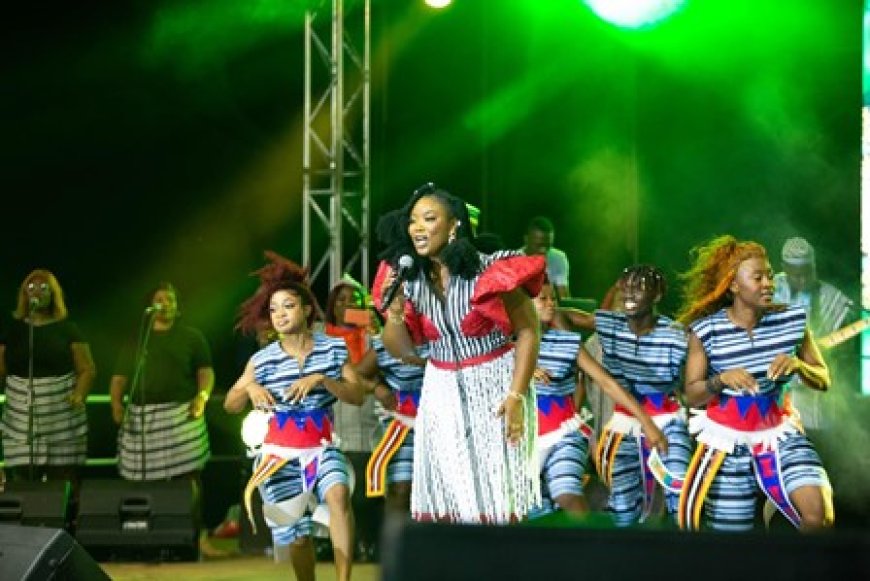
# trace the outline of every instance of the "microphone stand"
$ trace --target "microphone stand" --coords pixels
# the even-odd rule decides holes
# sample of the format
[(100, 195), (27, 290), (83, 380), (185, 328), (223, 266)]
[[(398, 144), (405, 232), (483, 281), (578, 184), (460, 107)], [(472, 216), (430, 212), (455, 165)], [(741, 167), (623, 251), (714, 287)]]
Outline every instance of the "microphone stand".
[(28, 394), (27, 398), (28, 418), (28, 431), (27, 435), (29, 447), (29, 480), (34, 481), (34, 458), (35, 454), (34, 447), (35, 446), (34, 437), (35, 420), (34, 415), (35, 390), (34, 381), (34, 322), (33, 317), (35, 309), (38, 304), (31, 299), (29, 306), (29, 313), (27, 318), (28, 326), (28, 351), (29, 355), (28, 364)]
[(145, 421), (145, 397), (143, 380), (147, 355), (147, 348), (153, 326), (154, 317), (157, 311), (150, 307), (145, 310), (141, 319), (137, 343), (135, 368), (132, 378), (128, 405), (125, 409), (125, 416), (121, 426), (126, 426), (130, 407), (138, 395), (139, 403), (141, 471), (143, 481), (146, 480)]

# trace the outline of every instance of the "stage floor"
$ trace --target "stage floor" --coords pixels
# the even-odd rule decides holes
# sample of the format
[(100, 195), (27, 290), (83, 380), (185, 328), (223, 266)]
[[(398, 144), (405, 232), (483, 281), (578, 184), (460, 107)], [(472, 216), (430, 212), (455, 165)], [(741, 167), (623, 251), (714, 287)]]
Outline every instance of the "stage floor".
[[(157, 580), (190, 581), (286, 581), (294, 577), (289, 563), (275, 563), (268, 557), (240, 556), (222, 559), (209, 559), (196, 563), (100, 563), (103, 570), (115, 581), (153, 581)], [(357, 581), (378, 581), (381, 577), (379, 564), (355, 564), (352, 573), (353, 579)], [(318, 581), (332, 581), (336, 580), (334, 564), (318, 562), (316, 569), (316, 577)]]
[[(163, 580), (182, 581), (283, 581), (294, 578), (290, 563), (275, 563), (271, 556), (253, 556), (238, 553), (237, 541), (229, 540), (213, 540), (214, 548), (226, 552), (226, 556), (214, 557), (204, 557), (198, 562), (101, 562), (99, 566), (115, 581), (159, 581)], [(357, 581), (378, 581), (381, 577), (380, 565), (370, 563), (355, 563), (352, 572), (353, 579)], [(336, 578), (334, 564), (327, 562), (318, 562), (316, 566), (316, 577), (318, 581), (334, 581)]]

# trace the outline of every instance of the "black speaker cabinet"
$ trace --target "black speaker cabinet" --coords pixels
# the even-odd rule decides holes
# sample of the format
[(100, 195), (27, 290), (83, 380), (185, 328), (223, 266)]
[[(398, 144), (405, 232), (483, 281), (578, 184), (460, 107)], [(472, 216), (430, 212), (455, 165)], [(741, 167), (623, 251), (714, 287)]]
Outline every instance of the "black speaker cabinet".
[(12, 525), (0, 525), (0, 579), (12, 581), (110, 581), (109, 577), (86, 551), (67, 532), (60, 529)]
[(548, 528), (529, 524), (508, 526), (483, 526), (410, 523), (401, 520), (387, 522), (382, 553), (382, 580), (387, 581), (457, 581), (489, 579), (509, 580), (546, 579), (574, 579), (612, 581), (641, 579), (679, 581), (754, 581), (816, 581), (834, 579), (870, 579), (870, 533), (833, 532), (813, 535), (749, 533), (745, 534), (689, 533), (661, 530), (625, 529)]
[(48, 481), (44, 482), (18, 481), (11, 481), (6, 483), (4, 490), (0, 495), (0, 524), (13, 524), (59, 528), (67, 528), (69, 516), (70, 483), (66, 481)]
[(139, 560), (150, 561), (197, 560), (199, 556), (198, 538), (199, 534), (192, 483), (188, 480), (143, 482), (118, 480), (84, 480), (81, 487), (76, 537), (80, 544), (99, 560)]

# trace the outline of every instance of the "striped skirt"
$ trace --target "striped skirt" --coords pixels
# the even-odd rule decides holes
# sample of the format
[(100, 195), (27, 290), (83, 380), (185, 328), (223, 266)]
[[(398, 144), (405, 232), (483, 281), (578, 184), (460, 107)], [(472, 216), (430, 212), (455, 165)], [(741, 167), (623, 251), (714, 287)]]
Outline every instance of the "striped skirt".
[(125, 420), (118, 434), (119, 470), (122, 477), (131, 480), (162, 480), (200, 470), (204, 467), (210, 456), (209, 441), (204, 416), (194, 419), (189, 416), (190, 403), (169, 402), (143, 405), (129, 404)]
[[(33, 403), (29, 406), (30, 396), (29, 378), (7, 375), (6, 386), (6, 403), (0, 423), (5, 464), (10, 467), (29, 465), (32, 453), (33, 465), (64, 466), (85, 464), (87, 448), (87, 419), (84, 407), (77, 408), (70, 405), (69, 398), (76, 383), (76, 375), (72, 373), (65, 375), (33, 379)], [(29, 416), (32, 411), (32, 445), (28, 436)]]
[(535, 442), (537, 427), (534, 390), (530, 389), (526, 401), (525, 437), (516, 445), (507, 442), (504, 418), (496, 417), (497, 409), (507, 396), (514, 369), (514, 350), (492, 360), (455, 371), (436, 368), (431, 362), (427, 365), (415, 429), (411, 510), (414, 519), (471, 523), (502, 524), (524, 519), (532, 508), (540, 504), (540, 489), (535, 456)]

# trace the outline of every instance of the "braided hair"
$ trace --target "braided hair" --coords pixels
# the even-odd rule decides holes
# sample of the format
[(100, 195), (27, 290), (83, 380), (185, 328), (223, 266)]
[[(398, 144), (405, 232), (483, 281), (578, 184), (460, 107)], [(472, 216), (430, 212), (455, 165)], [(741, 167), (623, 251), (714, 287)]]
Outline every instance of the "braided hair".
[(665, 276), (659, 268), (653, 265), (645, 264), (637, 264), (624, 269), (618, 283), (623, 286), (627, 286), (633, 284), (639, 284), (642, 288), (651, 290), (662, 298), (667, 290), (667, 284)]
[(488, 234), (476, 235), (472, 223), (467, 205), (463, 200), (438, 187), (433, 182), (428, 182), (414, 191), (408, 201), (400, 208), (384, 215), (379, 219), (376, 228), (377, 238), (384, 247), (378, 257), (388, 262), (395, 268), (401, 256), (406, 255), (412, 257), (414, 263), (409, 272), (409, 278), (415, 278), (421, 270), (427, 275), (432, 271), (431, 259), (417, 255), (408, 232), (410, 214), (414, 206), (421, 198), (430, 197), (437, 199), (446, 209), (448, 217), (458, 220), (455, 239), (447, 245), (441, 254), (441, 259), (451, 272), (466, 280), (472, 279), (479, 273), (481, 266), (479, 252), (490, 253), (500, 248), (501, 244), (496, 236)]

